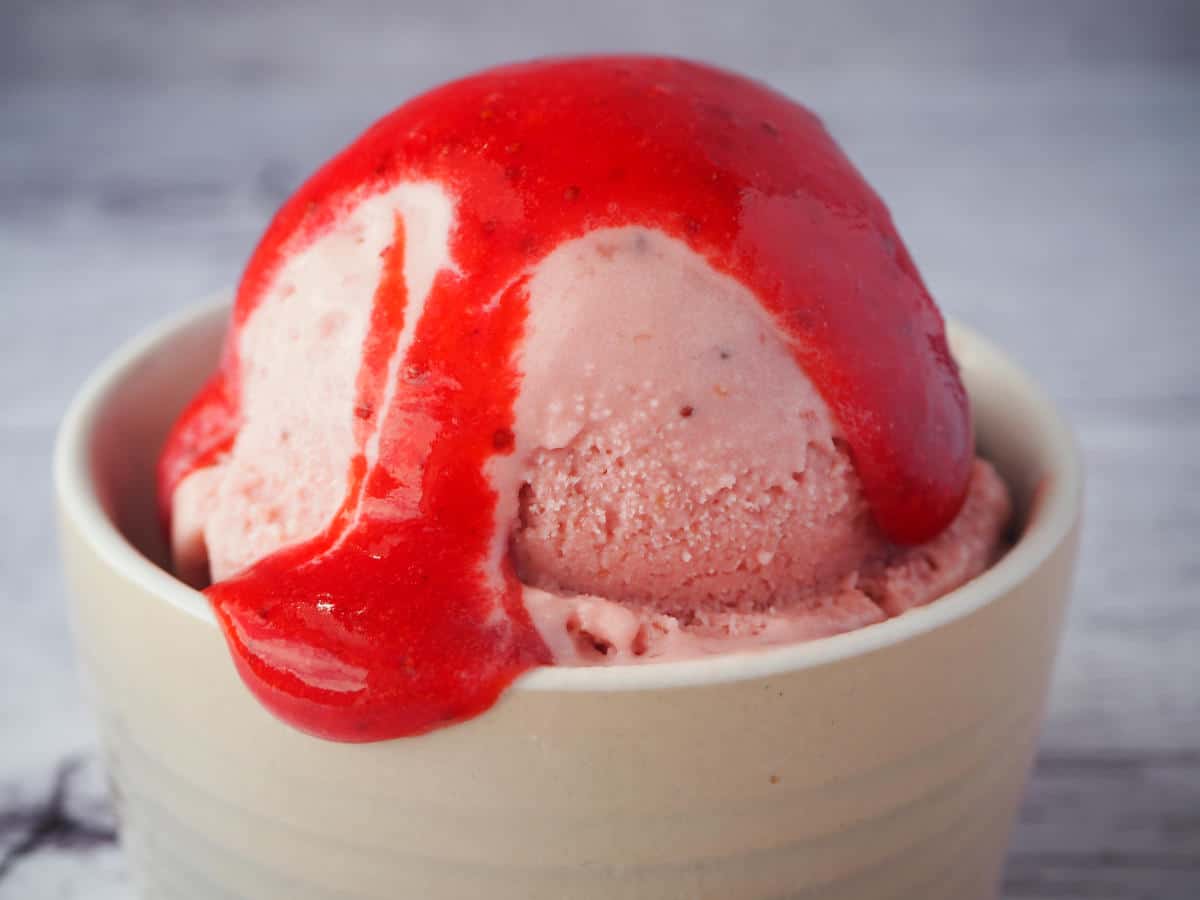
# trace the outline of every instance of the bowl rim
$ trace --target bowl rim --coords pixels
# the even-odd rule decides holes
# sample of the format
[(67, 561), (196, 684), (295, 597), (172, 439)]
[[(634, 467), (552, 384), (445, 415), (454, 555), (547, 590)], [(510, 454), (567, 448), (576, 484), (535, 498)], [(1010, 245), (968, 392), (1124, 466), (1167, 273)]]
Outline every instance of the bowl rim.
[[(1038, 498), (1037, 515), (1005, 556), (978, 577), (924, 606), (895, 617), (845, 633), (804, 642), (746, 649), (681, 660), (605, 666), (544, 666), (522, 674), (508, 690), (597, 692), (669, 689), (756, 679), (823, 665), (877, 651), (937, 629), (973, 613), (1028, 579), (1069, 537), (1079, 517), (1082, 500), (1082, 461), (1075, 437), (1044, 391), (994, 344), (966, 326), (949, 321), (951, 343), (969, 346), (973, 364), (994, 369), (1020, 396), (1033, 415), (1029, 425), (1042, 431), (1048, 443), (1047, 476)], [(97, 422), (128, 372), (166, 343), (228, 315), (229, 292), (222, 292), (149, 328), (123, 344), (88, 377), (71, 402), (59, 426), (54, 449), (53, 476), (58, 507), (100, 559), (118, 576), (218, 631), (216, 619), (203, 594), (180, 581), (144, 556), (116, 527), (102, 505), (90, 470), (91, 440)]]

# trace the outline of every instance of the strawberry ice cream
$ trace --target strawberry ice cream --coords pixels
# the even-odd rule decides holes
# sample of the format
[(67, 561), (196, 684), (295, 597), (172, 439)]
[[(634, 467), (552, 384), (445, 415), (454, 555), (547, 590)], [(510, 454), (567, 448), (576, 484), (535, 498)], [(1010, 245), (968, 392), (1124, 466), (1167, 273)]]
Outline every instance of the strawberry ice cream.
[(249, 264), (237, 297), (222, 367), (177, 423), (161, 459), (160, 491), (179, 575), (207, 590), (244, 680), (273, 712), (311, 733), (348, 741), (418, 733), (483, 711), (518, 674), (536, 665), (650, 661), (823, 636), (871, 624), (932, 600), (984, 570), (999, 554), (1010, 509), (1007, 489), (987, 463), (974, 458), (968, 404), (937, 313), (883, 206), (809, 112), (758, 84), (718, 70), (677, 60), (614, 57), (542, 62), (493, 70), (435, 90), (395, 110), (316, 174), (280, 211)]

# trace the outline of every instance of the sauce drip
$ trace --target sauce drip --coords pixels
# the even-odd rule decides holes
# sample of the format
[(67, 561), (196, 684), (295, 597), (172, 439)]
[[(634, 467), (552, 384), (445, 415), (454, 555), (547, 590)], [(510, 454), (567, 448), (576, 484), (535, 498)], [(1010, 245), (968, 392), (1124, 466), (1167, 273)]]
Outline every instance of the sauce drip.
[[(240, 286), (222, 368), (176, 424), (160, 465), (160, 497), (166, 509), (178, 481), (226, 453), (238, 429), (236, 329), (251, 315), (284, 258), (330, 226), (352, 201), (406, 180), (436, 180), (456, 199), (450, 250), (458, 272), (440, 271), (387, 397), (389, 363), (405, 318), (404, 229), (399, 217), (377, 290), (357, 384), (355, 456), (344, 506), (321, 536), (270, 555), (207, 591), (244, 680), (272, 712), (307, 732), (338, 740), (365, 741), (415, 734), (480, 713), (523, 671), (552, 660), (525, 610), (512, 564), (494, 553), (496, 496), (485, 474), (489, 459), (513, 451), (513, 409), (521, 379), (515, 360), (526, 319), (528, 272), (559, 244), (597, 228), (637, 225), (669, 233), (750, 288), (788, 336), (795, 359), (822, 395), (841, 428), (873, 514), (885, 534), (899, 543), (922, 543), (948, 526), (964, 499), (974, 452), (966, 396), (947, 346), (942, 321), (883, 205), (810, 112), (759, 84), (707, 66), (653, 57), (610, 57), (538, 62), (495, 69), (436, 89), (391, 112), (313, 176), (280, 210), (252, 257)], [(378, 458), (369, 466), (364, 444), (378, 430)]]

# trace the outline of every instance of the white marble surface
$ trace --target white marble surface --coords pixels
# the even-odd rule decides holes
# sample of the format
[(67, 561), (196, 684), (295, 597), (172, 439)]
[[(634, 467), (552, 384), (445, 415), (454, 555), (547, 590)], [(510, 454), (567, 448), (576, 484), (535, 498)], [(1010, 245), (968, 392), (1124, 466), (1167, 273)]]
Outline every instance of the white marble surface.
[(259, 229), (297, 179), (378, 115), (420, 87), (499, 59), (587, 49), (664, 50), (707, 58), (749, 71), (814, 106), (887, 199), (942, 308), (996, 338), (1050, 387), (1077, 428), (1089, 466), (1088, 514), (1080, 576), (1039, 759), (1014, 841), (1003, 892), (1013, 899), (1183, 900), (1200, 896), (1200, 409), (1200, 173), (1200, 5), (1188, 2), (814, 4), (609, 2), (590, 7), (545, 3), (289, 3), (4, 2), (0, 2), (0, 475), (0, 770), (0, 900), (130, 897), (92, 752), (94, 738), (71, 659), (50, 509), (49, 452), (55, 421), (84, 374), (128, 334), (234, 280)]

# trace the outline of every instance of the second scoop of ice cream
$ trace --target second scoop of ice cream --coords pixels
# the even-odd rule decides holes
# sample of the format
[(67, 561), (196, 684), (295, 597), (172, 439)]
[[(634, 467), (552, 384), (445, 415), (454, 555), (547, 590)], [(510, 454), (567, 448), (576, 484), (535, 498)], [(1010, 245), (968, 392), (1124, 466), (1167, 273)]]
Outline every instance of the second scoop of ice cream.
[(930, 600), (978, 573), (994, 560), (1009, 511), (1007, 491), (989, 465), (978, 463), (966, 505), (951, 528), (922, 548), (899, 548), (884, 538), (871, 516), (846, 446), (823, 400), (797, 364), (777, 326), (742, 284), (717, 272), (684, 245), (652, 230), (629, 228), (595, 232), (557, 250), (543, 263), (533, 281), (516, 432), (524, 439), (512, 464), (523, 468), (516, 520), (511, 526), (513, 558), (524, 583), (560, 596), (579, 653), (617, 658), (704, 649), (705, 638), (797, 638), (849, 630)]

